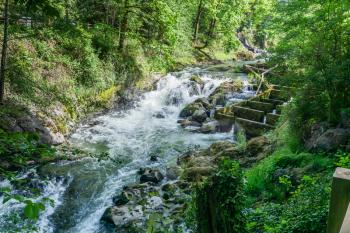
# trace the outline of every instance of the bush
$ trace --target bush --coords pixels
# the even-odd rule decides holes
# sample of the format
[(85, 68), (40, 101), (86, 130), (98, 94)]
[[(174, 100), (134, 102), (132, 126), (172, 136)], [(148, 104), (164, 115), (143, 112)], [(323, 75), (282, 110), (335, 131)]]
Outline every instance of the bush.
[(27, 161), (35, 161), (37, 162), (43, 159), (54, 156), (54, 150), (48, 146), (40, 143), (38, 140), (38, 136), (34, 134), (16, 133), (8, 133), (0, 129), (0, 159), (3, 163), (0, 164), (0, 175), (6, 175), (7, 177), (9, 171), (16, 171), (27, 166)]
[(287, 233), (320, 233), (325, 232), (328, 212), (328, 207), (330, 196), (330, 179), (319, 178), (313, 179), (309, 177), (304, 177), (302, 183), (285, 204), (278, 204), (268, 203), (257, 209), (253, 210), (247, 214), (248, 220), (247, 228), (251, 232)]
[[(256, 166), (247, 170), (245, 174), (246, 180), (245, 190), (249, 197), (253, 199), (270, 200), (284, 201), (297, 187), (302, 176), (311, 174), (327, 172), (334, 168), (332, 159), (323, 154), (297, 153), (290, 152), (292, 151), (285, 147), (277, 150), (270, 156), (262, 161)], [(290, 182), (291, 186), (285, 185)]]
[(243, 202), (244, 198), (243, 193), (243, 184), (242, 173), (238, 163), (230, 160), (223, 160), (219, 166), (218, 172), (201, 186), (197, 188), (196, 205), (198, 228), (199, 232), (203, 233), (208, 232), (237, 233), (241, 233), (245, 232), (245, 221), (243, 213)]

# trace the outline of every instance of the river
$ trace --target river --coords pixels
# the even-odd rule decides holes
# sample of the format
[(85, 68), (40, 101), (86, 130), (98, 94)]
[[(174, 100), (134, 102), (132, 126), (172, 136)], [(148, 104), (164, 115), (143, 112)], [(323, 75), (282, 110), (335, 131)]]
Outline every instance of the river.
[[(200, 97), (207, 97), (224, 81), (230, 79), (243, 79), (246, 84), (247, 76), (242, 73), (235, 73), (232, 69), (222, 70), (211, 67), (203, 68), (187, 68), (179, 72), (169, 73), (158, 82), (155, 90), (144, 94), (132, 109), (125, 111), (113, 111), (97, 117), (79, 126), (69, 139), (70, 143), (76, 147), (94, 153), (106, 152), (114, 160), (101, 160), (87, 158), (77, 161), (55, 163), (31, 172), (38, 178), (44, 176), (49, 178), (43, 187), (43, 191), (37, 200), (47, 197), (55, 201), (55, 206), (47, 205), (46, 209), (41, 215), (37, 225), (39, 232), (46, 233), (102, 233), (115, 232), (101, 223), (100, 219), (106, 208), (112, 205), (112, 198), (126, 185), (138, 182), (137, 171), (142, 167), (156, 167), (163, 171), (168, 165), (175, 164), (178, 157), (192, 147), (206, 148), (216, 141), (223, 140), (233, 140), (233, 132), (209, 134), (196, 133), (180, 127), (177, 122), (180, 111), (185, 106)], [(21, 204), (12, 201), (0, 205), (0, 232), (10, 232), (11, 226), (8, 222), (9, 216), (21, 208)], [(194, 75), (198, 75), (206, 83), (202, 89), (189, 80)], [(247, 87), (244, 91), (232, 99), (244, 99), (253, 94)], [(150, 156), (158, 156), (158, 162), (150, 162)], [(5, 186), (7, 182), (3, 181), (0, 185)]]

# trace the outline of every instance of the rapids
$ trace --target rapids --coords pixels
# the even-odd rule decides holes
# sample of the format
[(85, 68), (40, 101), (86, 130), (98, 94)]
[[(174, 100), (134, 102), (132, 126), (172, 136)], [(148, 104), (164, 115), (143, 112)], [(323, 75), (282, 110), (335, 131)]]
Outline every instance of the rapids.
[[(107, 207), (111, 206), (113, 197), (126, 185), (138, 182), (137, 171), (142, 167), (156, 167), (163, 170), (168, 166), (175, 163), (178, 157), (190, 148), (197, 147), (205, 148), (214, 142), (220, 140), (233, 140), (233, 132), (209, 134), (194, 133), (180, 127), (177, 122), (180, 111), (187, 104), (200, 97), (208, 97), (220, 83), (228, 79), (243, 79), (247, 85), (247, 75), (230, 71), (216, 71), (206, 68), (188, 68), (182, 71), (168, 74), (159, 81), (155, 90), (144, 94), (132, 109), (123, 112), (117, 111), (112, 111), (79, 126), (69, 139), (72, 144), (81, 149), (96, 153), (106, 152), (114, 160), (100, 161), (88, 158), (73, 162), (61, 162), (57, 164), (52, 164), (39, 169), (36, 173), (49, 178), (38, 200), (47, 197), (55, 201), (55, 207), (48, 206), (40, 218), (37, 224), (40, 233), (100, 233), (115, 232), (99, 222), (100, 218)], [(22, 207), (12, 201), (2, 205), (2, 197), (0, 197), (0, 232), (8, 232), (3, 229), (10, 229), (6, 221), (10, 214)], [(241, 100), (254, 94), (247, 86), (244, 92), (231, 97), (233, 102)], [(189, 80), (194, 75), (199, 75), (205, 83), (203, 90)], [(151, 155), (159, 157), (157, 162), (150, 162)], [(0, 185), (5, 186), (7, 181), (2, 181)]]

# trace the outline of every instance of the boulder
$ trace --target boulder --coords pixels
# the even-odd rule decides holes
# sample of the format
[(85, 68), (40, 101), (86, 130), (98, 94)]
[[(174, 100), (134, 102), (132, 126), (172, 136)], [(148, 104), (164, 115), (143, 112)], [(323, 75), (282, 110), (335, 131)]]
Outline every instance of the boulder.
[(158, 112), (154, 114), (153, 113), (153, 117), (160, 119), (161, 119), (165, 118), (165, 114), (162, 112)]
[(186, 118), (192, 116), (196, 111), (201, 110), (206, 111), (206, 109), (200, 104), (196, 103), (192, 103), (188, 105), (181, 111), (179, 116), (183, 118)]
[(156, 209), (162, 206), (163, 205), (163, 201), (161, 197), (155, 196), (153, 196), (147, 200), (147, 204), (146, 207), (150, 209)]
[(232, 148), (237, 147), (232, 142), (226, 141), (218, 141), (220, 142), (213, 143), (207, 151), (208, 155), (210, 156), (214, 156), (221, 152), (230, 148)]
[(208, 177), (208, 176), (212, 175), (215, 170), (215, 168), (213, 167), (191, 167), (186, 170), (185, 175), (186, 180), (192, 182), (196, 181), (200, 181), (203, 180), (204, 177)]
[(327, 151), (332, 151), (344, 146), (349, 142), (350, 136), (350, 130), (341, 128), (337, 128), (335, 129), (329, 129), (318, 138), (317, 139), (312, 147), (312, 149)]
[(190, 119), (182, 119), (184, 120), (179, 120), (178, 123), (184, 128), (191, 126), (194, 127), (201, 127), (202, 124), (198, 122), (189, 120)]
[(161, 182), (164, 178), (163, 174), (157, 169), (153, 169), (148, 168), (144, 169), (140, 169), (140, 171), (139, 173), (141, 174), (140, 181), (142, 183), (150, 182), (157, 183)]
[(203, 80), (198, 76), (197, 75), (193, 75), (190, 79), (190, 81), (194, 82), (201, 86), (203, 88), (205, 84)]
[(133, 195), (131, 192), (123, 191), (121, 194), (116, 196), (112, 198), (113, 202), (113, 204), (117, 206), (121, 206), (127, 204), (131, 199), (132, 201)]
[(265, 151), (267, 146), (269, 145), (269, 141), (267, 137), (263, 136), (259, 136), (259, 137), (252, 138), (252, 139), (248, 141), (246, 148), (246, 154), (251, 157), (253, 156), (257, 156), (260, 153)]
[(168, 167), (166, 171), (166, 178), (169, 180), (175, 180), (181, 175), (182, 171), (182, 169), (178, 166), (171, 166), (173, 167)]
[(227, 101), (226, 95), (230, 94), (234, 92), (238, 92), (242, 90), (243, 86), (243, 85), (242, 81), (230, 81), (228, 82), (224, 82), (217, 87), (213, 93), (209, 96), (209, 100), (211, 104), (216, 105), (220, 105), (225, 106)]
[(197, 122), (202, 123), (206, 120), (208, 116), (206, 110), (202, 109), (198, 109), (200, 110), (196, 110), (193, 114), (192, 117), (192, 121), (193, 120)]
[(192, 116), (197, 110), (209, 111), (211, 107), (211, 106), (208, 100), (204, 98), (200, 98), (187, 105), (180, 113), (180, 117), (185, 118)]
[(209, 121), (211, 122), (204, 123), (201, 127), (199, 131), (202, 133), (208, 134), (212, 133), (216, 133), (219, 127), (219, 122), (217, 121)]
[(123, 206), (116, 206), (108, 208), (107, 208), (102, 217), (101, 220), (110, 223), (114, 224), (117, 228), (122, 228), (130, 226), (133, 223), (137, 221), (141, 221), (143, 218), (143, 213), (142, 206), (139, 205), (134, 207), (135, 206), (129, 206), (125, 205)]

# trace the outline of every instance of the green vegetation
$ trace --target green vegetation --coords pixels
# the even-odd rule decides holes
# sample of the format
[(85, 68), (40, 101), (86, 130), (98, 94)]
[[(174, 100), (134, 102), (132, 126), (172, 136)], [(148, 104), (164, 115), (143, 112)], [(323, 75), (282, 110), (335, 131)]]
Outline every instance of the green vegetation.
[(197, 187), (195, 199), (195, 209), (196, 217), (195, 226), (198, 232), (212, 232), (216, 230), (220, 232), (228, 233), (245, 232), (245, 219), (242, 212), (244, 205), (244, 199), (242, 187), (243, 187), (243, 180), (242, 173), (237, 162), (229, 160), (225, 160), (220, 163), (218, 172), (212, 177)]
[[(16, 191), (7, 187), (0, 187), (0, 193), (3, 197), (3, 204), (9, 201), (13, 201), (25, 204), (24, 205), (23, 213), (19, 213), (12, 216), (6, 216), (8, 217), (7, 221), (15, 223), (17, 221), (22, 224), (21, 215), (24, 215), (28, 220), (26, 223), (27, 227), (21, 227), (18, 232), (21, 230), (31, 232), (35, 230), (34, 222), (38, 219), (40, 211), (45, 210), (45, 203), (54, 204), (50, 199), (44, 198), (39, 201), (34, 201), (31, 199), (38, 196), (41, 192), (36, 188), (29, 188), (27, 183), (31, 181), (26, 178), (18, 178), (18, 171), (21, 169), (32, 167), (40, 163), (46, 163), (55, 159), (54, 149), (39, 142), (38, 135), (18, 133), (7, 133), (0, 129), (0, 177), (8, 179), (10, 181), (11, 185), (15, 187)], [(26, 191), (25, 195), (20, 194), (19, 190)]]
[[(278, 67), (266, 78), (270, 83), (283, 85), (295, 88), (295, 95), (284, 109), (278, 127), (268, 135), (273, 151), (262, 159), (242, 168), (237, 161), (227, 160), (221, 163), (216, 173), (198, 186), (188, 210), (187, 223), (197, 232), (230, 232), (324, 232), (328, 210), (331, 176), (336, 166), (350, 168), (350, 141), (344, 142), (335, 149), (322, 151), (307, 146), (308, 142), (316, 146), (314, 136), (320, 137), (324, 130), (339, 128), (348, 131), (350, 127), (350, 12), (350, 2), (346, 0), (291, 0), (287, 1), (267, 0), (199, 0), (195, 1), (165, 0), (142, 1), (138, 0), (3, 0), (0, 9), (4, 16), (0, 28), (3, 32), (0, 76), (0, 179), (7, 178), (16, 189), (23, 189), (28, 185), (26, 180), (16, 178), (19, 171), (54, 159), (54, 150), (49, 146), (42, 144), (36, 134), (24, 133), (17, 120), (28, 116), (37, 120), (55, 134), (68, 135), (75, 124), (91, 113), (112, 107), (118, 100), (123, 100), (126, 89), (145, 89), (152, 85), (151, 74), (156, 73), (165, 73), (185, 65), (220, 59), (254, 59), (258, 50), (268, 57), (266, 67)], [(22, 215), (12, 216), (15, 223), (23, 215), (30, 221), (36, 220), (49, 200), (33, 201), (38, 192), (33, 189), (28, 197), (16, 194), (12, 189), (2, 189), (3, 203), (14, 200), (25, 205)], [(241, 132), (237, 138), (237, 148), (243, 151), (249, 143)], [(156, 215), (149, 220), (149, 232), (154, 232)], [(36, 230), (28, 226), (28, 232)], [(318, 126), (323, 130), (314, 130)]]

